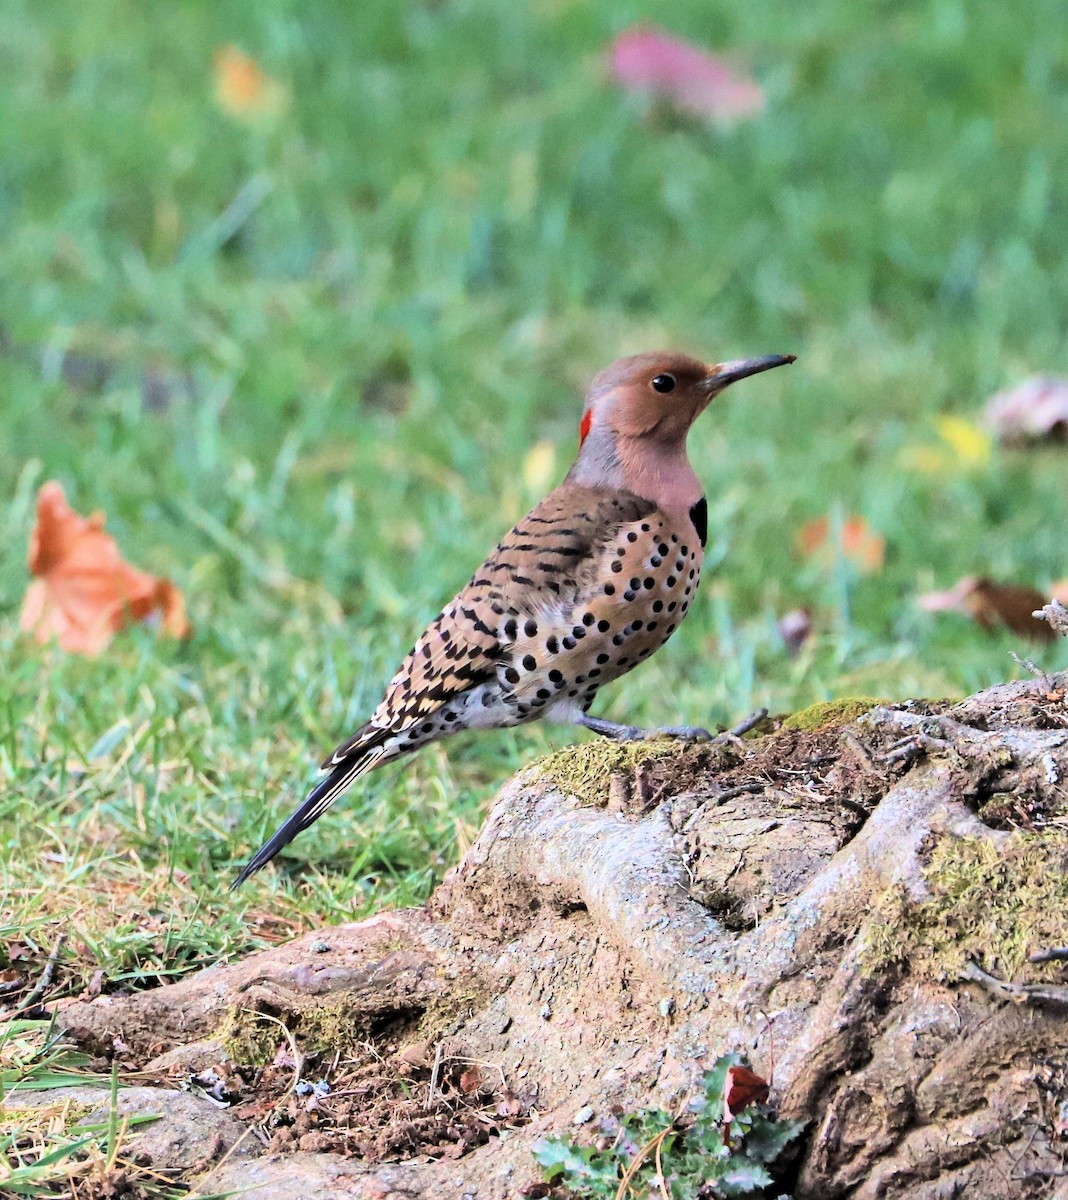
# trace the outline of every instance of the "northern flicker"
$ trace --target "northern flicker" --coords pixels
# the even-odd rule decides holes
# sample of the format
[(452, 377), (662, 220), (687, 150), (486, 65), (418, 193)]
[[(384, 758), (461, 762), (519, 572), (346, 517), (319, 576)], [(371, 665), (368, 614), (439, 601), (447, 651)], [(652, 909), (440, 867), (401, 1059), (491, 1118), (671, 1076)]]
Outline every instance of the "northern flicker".
[(540, 719), (575, 724), (610, 738), (632, 739), (667, 733), (683, 737), (708, 737), (705, 730), (684, 727), (644, 730), (587, 715), (598, 690), (644, 661), (672, 635), (692, 604), (698, 584), (707, 534), (707, 501), (685, 451), (690, 426), (720, 391), (738, 380), (794, 361), (794, 357), (777, 355), (709, 365), (679, 353), (654, 352), (621, 359), (593, 379), (580, 421), (580, 453), (564, 481), (506, 535), (463, 589), (428, 626), (394, 676), (369, 720), (322, 762), (322, 776), (293, 813), (240, 871), (235, 888), (323, 814), (353, 781), (371, 769), (460, 730), (512, 727)]

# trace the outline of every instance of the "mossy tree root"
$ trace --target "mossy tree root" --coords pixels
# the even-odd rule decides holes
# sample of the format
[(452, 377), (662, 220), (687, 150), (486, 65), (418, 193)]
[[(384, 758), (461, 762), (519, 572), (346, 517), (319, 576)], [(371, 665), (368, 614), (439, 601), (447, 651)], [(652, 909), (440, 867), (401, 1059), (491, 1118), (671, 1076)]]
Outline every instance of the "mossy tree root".
[[(1057, 905), (1068, 851), (1062, 829), (1068, 771), (1068, 676), (1004, 685), (955, 704), (874, 705), (723, 748), (652, 747), (595, 761), (579, 749), (578, 786), (569, 787), (568, 760), (558, 757), (514, 779), (501, 793), (474, 845), (427, 906), (324, 931), (152, 992), (72, 1002), (59, 1015), (64, 1025), (96, 1043), (119, 1037), (136, 1063), (163, 1074), (231, 1058), (260, 1061), (276, 1048), (278, 1020), (321, 1072), (333, 1052), (485, 1063), (507, 1104), (522, 1095), (535, 1116), (530, 1125), (451, 1160), (379, 1164), (302, 1154), (297, 1173), (317, 1195), (353, 1195), (401, 1186), (414, 1195), (469, 1193), (483, 1200), (515, 1196), (537, 1173), (528, 1150), (536, 1136), (573, 1127), (575, 1112), (621, 1104), (677, 1107), (712, 1057), (739, 1049), (771, 1080), (782, 1114), (811, 1122), (789, 1185), (796, 1197), (933, 1197), (966, 1186), (973, 1197), (1000, 1197), (1010, 1175), (1020, 1196), (1036, 1195), (1063, 1165), (1055, 1115), (1068, 1100), (1068, 1070), (1061, 1068), (1068, 1023), (1064, 1012), (1005, 1003), (968, 979), (967, 963), (1022, 985), (1056, 980), (1062, 965), (1028, 963), (1029, 942), (1057, 935), (1067, 903)], [(257, 1200), (285, 1195), (298, 1167), (286, 1158), (256, 1164)], [(249, 1164), (231, 1162), (201, 1182), (211, 1190), (250, 1182)]]

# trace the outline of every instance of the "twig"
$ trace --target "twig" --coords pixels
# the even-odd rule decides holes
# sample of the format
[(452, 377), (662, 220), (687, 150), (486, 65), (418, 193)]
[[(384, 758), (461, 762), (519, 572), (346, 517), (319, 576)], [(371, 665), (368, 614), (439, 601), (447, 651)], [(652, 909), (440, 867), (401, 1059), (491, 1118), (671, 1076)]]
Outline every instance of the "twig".
[(1050, 1004), (1056, 1006), (1068, 1007), (1068, 987), (1042, 984), (1017, 984), (1000, 980), (984, 971), (976, 963), (969, 962), (961, 969), (960, 976), (963, 980), (977, 983), (994, 996), (1020, 1003)]
[(676, 1123), (686, 1108), (689, 1098), (684, 1098), (670, 1124), (659, 1132), (636, 1152), (620, 1182), (616, 1195), (615, 1200), (624, 1200), (634, 1177), (649, 1154), (654, 1152), (657, 1169), (662, 1179), (661, 1147), (667, 1136), (676, 1130)]
[(880, 773), (871, 755), (867, 749), (853, 733), (847, 727), (840, 736), (843, 742), (857, 757), (868, 773), (876, 774)]
[(711, 740), (711, 744), (726, 742), (742, 737), (762, 722), (768, 715), (767, 707), (762, 707), (740, 721), (732, 728), (718, 735)]
[(439, 1041), (436, 1048), (434, 1061), (432, 1070), (428, 1095), (424, 1106), (428, 1111), (432, 1106), (434, 1101), (439, 1080), (443, 1054), (443, 1049), (444, 1045), (443, 1041)]
[(1039, 667), (1030, 659), (1022, 659), (1017, 655), (1015, 651), (1010, 651), (1010, 656), (1017, 664), (1025, 669), (1033, 676), (1042, 680), (1044, 685), (1048, 688), (1050, 687), (1049, 675)]
[(1068, 947), (1055, 947), (1031, 953), (1028, 958), (1029, 962), (1038, 964), (1055, 961), (1064, 961), (1068, 960)]
[(744, 784), (729, 788), (717, 793), (711, 798), (717, 805), (744, 794), (751, 794), (765, 790), (766, 785), (763, 781)]
[(937, 738), (920, 731), (909, 735), (894, 743), (883, 757), (883, 761), (887, 763), (914, 758), (925, 752), (929, 754), (933, 752), (947, 750), (952, 748), (952, 743), (946, 740)]
[(59, 957), (67, 941), (67, 933), (59, 934), (53, 947), (47, 958), (41, 974), (34, 986), (15, 1012), (20, 1013), (33, 1009), (42, 999), (52, 984)]
[(1063, 636), (1068, 637), (1068, 609), (1057, 600), (1052, 600), (1042, 608), (1031, 613), (1034, 618), (1048, 622), (1052, 629)]
[(614, 1200), (625, 1200), (632, 1181), (643, 1163), (650, 1153), (655, 1153), (657, 1163), (660, 1159), (660, 1148), (664, 1140), (674, 1129), (674, 1123), (661, 1130), (635, 1154), (621, 1180)]

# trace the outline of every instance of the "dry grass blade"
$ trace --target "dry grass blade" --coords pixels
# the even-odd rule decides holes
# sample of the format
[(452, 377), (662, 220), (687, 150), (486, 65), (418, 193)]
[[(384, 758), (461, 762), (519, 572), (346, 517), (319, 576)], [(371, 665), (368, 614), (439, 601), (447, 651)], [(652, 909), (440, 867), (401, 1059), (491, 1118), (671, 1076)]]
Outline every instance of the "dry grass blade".
[(667, 1185), (664, 1173), (662, 1151), (664, 1138), (661, 1136), (656, 1145), (655, 1154), (655, 1163), (657, 1174), (657, 1180), (662, 1200), (671, 1200), (667, 1189)]
[(632, 1182), (643, 1163), (651, 1154), (655, 1154), (655, 1159), (659, 1172), (661, 1161), (661, 1149), (664, 1139), (674, 1130), (674, 1121), (641, 1147), (633, 1158), (620, 1182), (616, 1195), (615, 1200), (626, 1200), (626, 1196), (631, 1187)]

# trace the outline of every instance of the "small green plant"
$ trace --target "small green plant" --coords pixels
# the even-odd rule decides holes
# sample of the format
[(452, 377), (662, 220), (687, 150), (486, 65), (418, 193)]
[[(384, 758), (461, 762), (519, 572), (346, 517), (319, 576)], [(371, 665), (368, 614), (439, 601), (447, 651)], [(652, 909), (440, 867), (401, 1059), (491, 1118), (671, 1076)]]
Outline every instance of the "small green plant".
[(774, 1182), (769, 1169), (803, 1129), (803, 1122), (776, 1120), (763, 1103), (752, 1103), (753, 1091), (738, 1085), (742, 1079), (764, 1083), (750, 1073), (737, 1053), (721, 1056), (703, 1078), (701, 1092), (689, 1100), (675, 1117), (661, 1109), (644, 1109), (607, 1118), (601, 1124), (601, 1137), (594, 1146), (578, 1146), (567, 1138), (544, 1138), (533, 1150), (548, 1182), (565, 1185), (580, 1200), (660, 1200), (717, 1200), (721, 1197), (763, 1197)]

